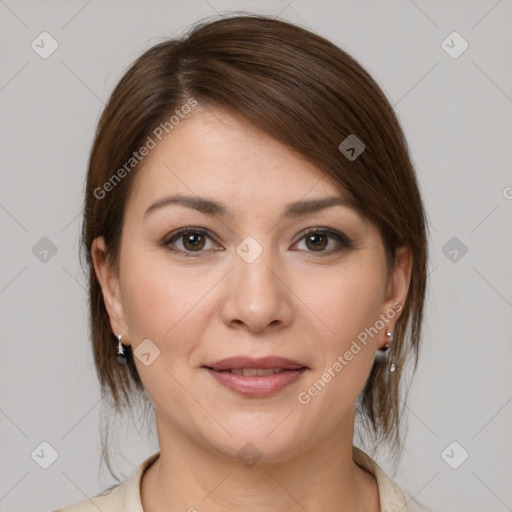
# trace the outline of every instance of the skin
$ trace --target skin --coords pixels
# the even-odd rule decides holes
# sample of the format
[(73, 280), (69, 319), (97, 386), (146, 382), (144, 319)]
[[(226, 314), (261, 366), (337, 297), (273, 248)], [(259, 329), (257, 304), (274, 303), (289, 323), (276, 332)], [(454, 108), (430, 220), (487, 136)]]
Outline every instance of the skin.
[[(106, 263), (104, 238), (98, 237), (93, 244), (94, 263), (114, 333), (135, 350), (141, 341), (149, 338), (161, 353), (148, 367), (135, 358), (140, 377), (153, 402), (161, 455), (142, 478), (141, 497), (145, 512), (176, 510), (243, 511), (380, 511), (376, 479), (353, 462), (351, 453), (354, 430), (354, 404), (368, 377), (377, 349), (385, 345), (385, 328), (394, 329), (399, 313), (305, 406), (297, 401), (298, 393), (305, 391), (350, 347), (353, 340), (396, 303), (404, 304), (410, 280), (411, 256), (407, 249), (398, 250), (395, 269), (387, 270), (383, 243), (377, 229), (353, 208), (337, 205), (293, 219), (282, 219), (283, 207), (293, 201), (340, 195), (340, 188), (312, 164), (241, 118), (225, 110), (198, 107), (143, 159), (126, 206), (121, 245), (119, 275)], [(222, 386), (200, 366), (234, 355), (258, 357), (273, 355), (294, 359), (309, 367), (297, 382), (266, 398), (244, 397)], [(222, 218), (177, 205), (157, 209), (143, 218), (144, 212), (153, 202), (176, 193), (201, 196), (223, 203), (233, 214)], [(310, 228), (330, 228), (348, 236), (354, 244), (349, 248), (320, 233), (310, 244), (304, 232)], [(250, 264), (237, 254), (236, 247), (250, 235), (264, 251)], [(177, 229), (185, 227), (207, 229), (211, 235), (191, 239), (177, 238), (169, 250), (164, 244)], [(241, 463), (236, 453), (249, 441), (261, 452), (261, 459), (250, 468)]]

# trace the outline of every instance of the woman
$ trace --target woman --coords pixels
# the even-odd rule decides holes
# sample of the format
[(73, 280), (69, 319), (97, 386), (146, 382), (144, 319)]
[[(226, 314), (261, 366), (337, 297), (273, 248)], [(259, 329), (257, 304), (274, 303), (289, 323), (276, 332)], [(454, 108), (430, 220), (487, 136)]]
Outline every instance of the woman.
[(381, 89), (353, 58), (328, 41), (295, 25), (263, 16), (236, 16), (198, 25), (183, 39), (165, 41), (144, 52), (121, 79), (102, 114), (89, 160), (82, 240), (90, 274), (91, 332), (95, 362), (102, 389), (110, 395), (115, 408), (129, 407), (137, 393), (153, 404), (160, 451), (143, 462), (128, 480), (99, 496), (61, 509), (67, 512), (90, 511), (237, 510), (280, 511), (284, 510), (411, 511), (413, 503), (368, 454), (353, 446), (356, 417), (375, 446), (387, 444), (398, 457), (402, 441), (399, 427), (401, 408), (400, 381), (406, 360), (417, 362), (426, 285), (427, 235), (422, 201), (402, 130)]

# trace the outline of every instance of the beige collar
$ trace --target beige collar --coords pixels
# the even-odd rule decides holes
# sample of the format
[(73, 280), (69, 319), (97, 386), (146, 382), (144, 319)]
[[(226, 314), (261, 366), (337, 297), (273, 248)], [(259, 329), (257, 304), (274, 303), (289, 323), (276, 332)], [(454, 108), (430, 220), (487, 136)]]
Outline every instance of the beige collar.
[(373, 459), (357, 447), (353, 446), (353, 460), (360, 466), (373, 474), (377, 482), (379, 493), (381, 512), (407, 512), (407, 508), (405, 498), (399, 487), (382, 469)]

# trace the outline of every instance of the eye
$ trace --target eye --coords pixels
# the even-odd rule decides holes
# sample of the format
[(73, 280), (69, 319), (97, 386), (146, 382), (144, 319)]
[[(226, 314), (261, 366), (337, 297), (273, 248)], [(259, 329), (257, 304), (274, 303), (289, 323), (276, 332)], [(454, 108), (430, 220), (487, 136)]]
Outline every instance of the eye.
[[(347, 249), (352, 247), (352, 242), (345, 234), (329, 229), (320, 229), (316, 228), (308, 231), (299, 241), (300, 242), (305, 241), (306, 250), (309, 252), (316, 252), (330, 254), (337, 252), (343, 249)], [(328, 250), (324, 250), (329, 247), (329, 238), (333, 242)]]
[[(165, 247), (174, 252), (180, 253), (187, 257), (201, 256), (206, 252), (213, 250), (224, 250), (219, 248), (213, 243), (213, 239), (207, 231), (201, 228), (186, 227), (179, 230), (173, 233), (162, 242)], [(328, 255), (353, 247), (352, 241), (344, 234), (334, 230), (326, 228), (311, 229), (302, 236), (298, 243), (305, 241), (306, 252), (315, 252), (324, 255)]]
[(174, 233), (162, 243), (170, 250), (185, 253), (185, 257), (190, 255), (186, 253), (198, 253), (205, 252), (205, 250), (216, 250), (211, 247), (207, 247), (207, 241), (213, 242), (211, 236), (204, 230), (200, 228), (183, 228)]

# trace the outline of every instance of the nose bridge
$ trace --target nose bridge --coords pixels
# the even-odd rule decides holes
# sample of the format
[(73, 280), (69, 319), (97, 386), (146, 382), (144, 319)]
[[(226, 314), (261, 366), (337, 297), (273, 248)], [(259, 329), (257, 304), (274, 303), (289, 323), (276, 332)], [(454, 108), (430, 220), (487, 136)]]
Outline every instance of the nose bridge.
[(254, 237), (247, 237), (236, 249), (236, 255), (234, 264), (236, 288), (237, 294), (245, 295), (249, 306), (252, 306), (252, 310), (261, 309), (264, 303), (269, 306), (277, 291), (276, 289), (275, 276), (271, 269), (276, 266), (276, 257), (275, 252), (268, 241), (263, 242), (261, 236), (259, 243)]
[(252, 237), (247, 237), (237, 246), (224, 308), (224, 321), (231, 324), (236, 323), (242, 323), (252, 330), (263, 330), (269, 325), (275, 326), (288, 324), (292, 316), (292, 307), (290, 296), (279, 275), (281, 267), (278, 252), (271, 244), (268, 237), (259, 237), (258, 241)]

